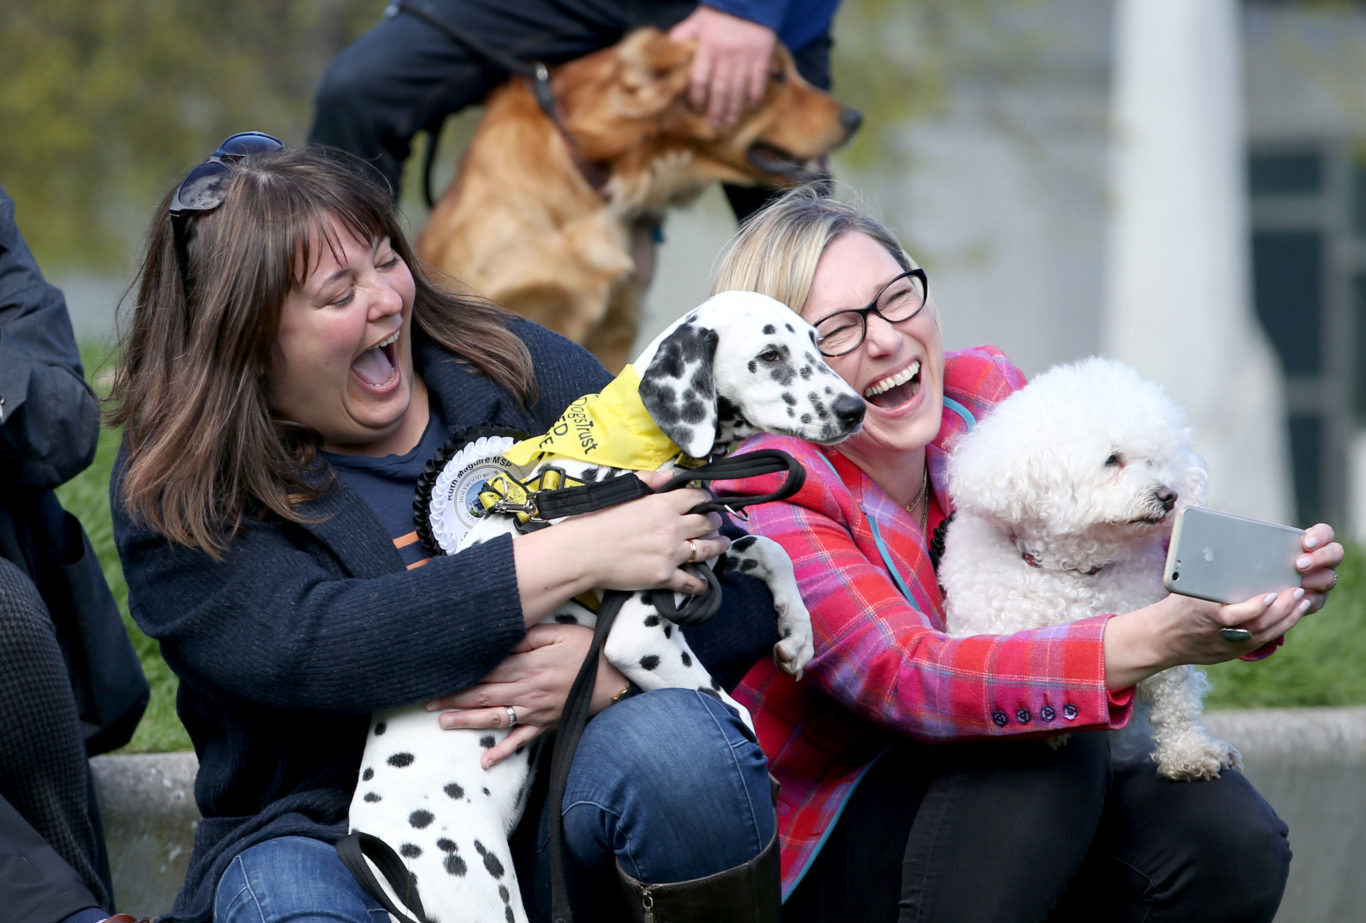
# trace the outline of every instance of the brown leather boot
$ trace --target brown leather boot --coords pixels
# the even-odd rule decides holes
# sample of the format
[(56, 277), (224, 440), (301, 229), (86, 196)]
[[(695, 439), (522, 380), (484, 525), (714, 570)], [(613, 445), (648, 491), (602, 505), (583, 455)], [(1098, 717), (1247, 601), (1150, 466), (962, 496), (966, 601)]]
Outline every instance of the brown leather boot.
[(779, 854), (776, 834), (759, 855), (745, 864), (708, 876), (687, 881), (663, 884), (645, 884), (629, 876), (617, 864), (617, 871), (632, 919), (636, 923), (778, 923), (781, 915), (781, 890)]

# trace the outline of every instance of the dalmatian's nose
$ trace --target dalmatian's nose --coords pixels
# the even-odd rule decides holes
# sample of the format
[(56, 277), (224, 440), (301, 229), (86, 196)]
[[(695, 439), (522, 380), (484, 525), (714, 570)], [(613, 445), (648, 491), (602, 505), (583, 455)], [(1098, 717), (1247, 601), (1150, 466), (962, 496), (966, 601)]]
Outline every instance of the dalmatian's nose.
[(861, 424), (865, 414), (866, 406), (863, 400), (857, 397), (849, 395), (840, 395), (833, 402), (832, 411), (844, 430), (851, 432)]

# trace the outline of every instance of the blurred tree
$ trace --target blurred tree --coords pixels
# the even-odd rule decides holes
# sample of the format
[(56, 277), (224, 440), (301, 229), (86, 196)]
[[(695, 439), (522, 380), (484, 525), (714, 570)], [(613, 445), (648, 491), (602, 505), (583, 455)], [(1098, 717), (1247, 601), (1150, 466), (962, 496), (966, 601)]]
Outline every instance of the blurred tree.
[(298, 143), (307, 131), (312, 89), (327, 60), (381, 13), (379, 0), (238, 0), (230, 4), (207, 4), (184, 0), (43, 0), (0, 4), (0, 174), (16, 200), (30, 244), (46, 263), (75, 263), (97, 269), (120, 266), (140, 236), (151, 207), (178, 174), (229, 133), (255, 127)]

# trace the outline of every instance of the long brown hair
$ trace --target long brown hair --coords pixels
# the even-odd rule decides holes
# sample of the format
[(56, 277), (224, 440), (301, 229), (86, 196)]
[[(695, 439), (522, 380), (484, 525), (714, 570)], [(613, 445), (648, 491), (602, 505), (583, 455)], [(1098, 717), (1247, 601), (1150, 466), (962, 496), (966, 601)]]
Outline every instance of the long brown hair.
[(222, 204), (214, 210), (184, 216), (184, 278), (178, 265), (168, 192), (155, 213), (137, 282), (132, 321), (123, 336), (107, 422), (124, 427), (125, 460), (116, 495), (130, 513), (174, 541), (218, 555), (248, 516), (269, 512), (288, 520), (304, 521), (299, 504), (319, 494), (319, 480), (304, 474), (316, 462), (317, 434), (274, 417), (268, 408), (267, 371), (285, 297), (303, 281), (313, 250), (334, 244), (320, 238), (323, 217), (367, 241), (386, 237), (412, 271), (416, 287), (412, 316), (414, 327), (526, 402), (534, 399), (531, 358), (524, 344), (506, 328), (507, 312), (487, 300), (438, 288), (427, 278), (404, 233), (388, 193), (366, 178), (347, 154), (314, 148), (257, 153), (231, 164)]

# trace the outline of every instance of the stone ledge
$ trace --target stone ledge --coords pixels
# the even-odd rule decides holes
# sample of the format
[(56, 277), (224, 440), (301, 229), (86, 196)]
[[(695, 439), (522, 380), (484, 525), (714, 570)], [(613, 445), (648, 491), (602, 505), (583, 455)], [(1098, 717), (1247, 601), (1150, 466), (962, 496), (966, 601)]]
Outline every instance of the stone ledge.
[[(1366, 730), (1366, 707), (1218, 711), (1206, 715), (1210, 730), (1242, 750), (1248, 776), (1289, 824), (1294, 858), (1288, 888), (1278, 919), (1284, 923), (1333, 923), (1356, 918), (1366, 903), (1366, 877), (1359, 873), (1357, 860), (1366, 850)], [(192, 753), (102, 756), (92, 760), (102, 808), (119, 910), (147, 917), (168, 911), (184, 874), (198, 817), (193, 798), (193, 779), (197, 763)]]

